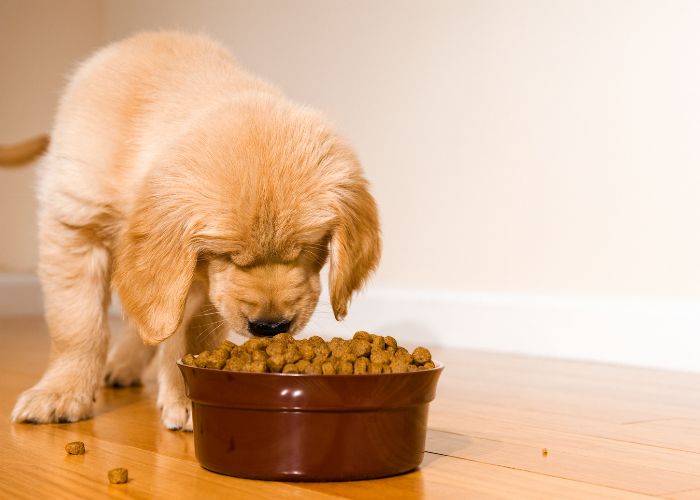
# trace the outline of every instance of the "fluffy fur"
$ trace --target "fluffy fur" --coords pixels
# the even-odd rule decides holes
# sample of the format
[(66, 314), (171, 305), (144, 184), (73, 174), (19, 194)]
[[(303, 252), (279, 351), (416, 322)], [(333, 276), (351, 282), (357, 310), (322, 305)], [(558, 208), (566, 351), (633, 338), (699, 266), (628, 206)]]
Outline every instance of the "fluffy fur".
[(77, 420), (91, 416), (93, 397), (104, 372), (109, 336), (106, 314), (112, 286), (118, 291), (131, 330), (108, 356), (106, 376), (109, 385), (135, 384), (159, 345), (159, 393), (163, 423), (170, 429), (191, 429), (191, 415), (175, 360), (188, 350), (203, 350), (218, 342), (230, 328), (247, 335), (248, 321), (281, 318), (291, 321), (291, 334), (300, 332), (316, 307), (320, 291), (319, 272), (330, 254), (330, 296), (336, 319), (344, 318), (351, 297), (378, 264), (380, 244), (377, 210), (355, 154), (329, 127), (319, 114), (289, 102), (278, 89), (244, 72), (223, 48), (204, 37), (173, 33), (145, 33), (104, 48), (85, 62), (72, 78), (60, 102), (51, 141), (40, 178), (40, 273), (52, 343), (51, 361), (41, 381), (20, 396), (11, 417), (16, 421), (48, 422)]

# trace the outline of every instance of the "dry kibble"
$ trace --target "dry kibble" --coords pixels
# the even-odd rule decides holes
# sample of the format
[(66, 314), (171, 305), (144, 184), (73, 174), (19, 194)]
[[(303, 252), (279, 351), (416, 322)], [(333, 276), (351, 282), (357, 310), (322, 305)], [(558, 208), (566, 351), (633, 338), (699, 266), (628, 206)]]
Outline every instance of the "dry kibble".
[(327, 361), (322, 364), (322, 373), (325, 375), (332, 375), (336, 373), (336, 371), (335, 367), (332, 362), (328, 361)]
[(281, 342), (285, 344), (288, 343), (295, 341), (291, 334), (287, 333), (281, 333), (276, 335), (272, 338), (274, 343), (275, 342)]
[(266, 348), (266, 353), (270, 356), (272, 356), (278, 354), (282, 354), (286, 349), (286, 345), (281, 342), (271, 342)]
[(317, 363), (309, 363), (306, 367), (304, 371), (305, 374), (321, 374), (323, 373), (322, 369), (321, 364)]
[(73, 455), (83, 455), (85, 452), (85, 447), (84, 443), (80, 441), (70, 442), (65, 445), (65, 450), (68, 454)]
[(252, 372), (262, 373), (267, 371), (267, 365), (265, 360), (253, 360), (249, 365), (249, 371)]
[(229, 352), (225, 350), (221, 349), (217, 349), (212, 351), (207, 360), (206, 365), (207, 368), (220, 369), (224, 367), (226, 363), (229, 358)]
[(379, 363), (377, 363), (372, 362), (369, 366), (369, 373), (372, 374), (381, 374), (382, 372), (383, 365)]
[(283, 368), (286, 363), (284, 356), (281, 354), (274, 354), (268, 358), (266, 362), (268, 367), (271, 372), (280, 372)]
[(263, 343), (261, 339), (251, 339), (242, 344), (245, 351), (251, 354), (266, 347), (264, 343)]
[(345, 355), (351, 352), (350, 343), (348, 342), (342, 341), (331, 346), (331, 352), (334, 357), (341, 358)]
[(301, 359), (302, 359), (302, 355), (298, 348), (294, 345), (290, 345), (287, 350), (284, 354), (285, 359), (287, 363), (295, 363)]
[(409, 362), (401, 357), (394, 357), (390, 363), (391, 373), (403, 373), (408, 371)]
[(360, 357), (355, 361), (354, 366), (354, 374), (364, 374), (368, 372), (369, 366), (369, 360), (365, 357)]
[(297, 368), (296, 364), (292, 363), (287, 363), (283, 368), (282, 373), (299, 373), (299, 369)]
[(309, 361), (313, 359), (316, 353), (315, 353), (313, 345), (309, 342), (305, 342), (299, 346), (299, 350), (301, 354), (303, 359)]
[(253, 362), (257, 361), (261, 361), (265, 362), (266, 361), (268, 357), (265, 351), (261, 350), (256, 350), (251, 353), (251, 358)]
[(188, 354), (182, 357), (182, 362), (191, 366), (202, 367), (232, 371), (261, 373), (265, 372), (280, 373), (319, 374), (327, 375), (338, 374), (353, 374), (357, 375), (413, 372), (435, 368), (430, 351), (423, 347), (416, 348), (413, 353), (398, 345), (396, 339), (390, 336), (385, 337), (358, 330), (349, 341), (336, 336), (328, 342), (318, 336), (297, 340), (287, 333), (277, 335), (272, 338), (255, 338), (248, 340), (240, 346), (226, 339), (213, 351), (204, 351), (198, 355)]
[(198, 355), (194, 360), (195, 366), (202, 368), (206, 366), (209, 353), (208, 351), (204, 351)]
[(116, 468), (108, 471), (108, 479), (111, 484), (122, 484), (128, 482), (128, 470), (125, 468)]
[(426, 363), (431, 361), (431, 354), (429, 350), (423, 347), (417, 347), (413, 353), (413, 357), (416, 363), (422, 365)]
[(247, 364), (249, 364), (245, 360), (238, 357), (233, 357), (229, 359), (224, 367), (225, 370), (230, 371), (244, 371)]
[(371, 349), (371, 345), (369, 341), (365, 339), (353, 339), (350, 343), (350, 347), (353, 354), (359, 357), (362, 356), (366, 356), (370, 354)]
[(230, 352), (234, 347), (238, 347), (236, 344), (231, 341), (227, 339), (226, 339), (221, 342), (219, 349), (224, 349), (229, 351)]
[(301, 359), (295, 363), (300, 374), (301, 373), (305, 373), (307, 366), (311, 365), (311, 362), (305, 359)]
[(367, 341), (371, 343), (372, 337), (368, 332), (364, 331), (357, 331), (353, 336), (353, 340), (363, 340)]
[(378, 336), (374, 336), (372, 343), (372, 351), (377, 350), (384, 350), (385, 348), (385, 342), (384, 337), (380, 336), (376, 335)]
[(373, 348), (370, 357), (372, 363), (384, 364), (390, 362), (391, 357), (385, 350), (377, 348), (377, 349)]
[(351, 352), (348, 352), (343, 354), (339, 357), (340, 361), (344, 361), (352, 363), (355, 363), (358, 358), (356, 355)]
[(326, 343), (319, 345), (314, 347), (314, 349), (315, 355), (314, 360), (318, 359), (319, 360), (326, 360), (329, 356), (331, 352), (329, 347)]

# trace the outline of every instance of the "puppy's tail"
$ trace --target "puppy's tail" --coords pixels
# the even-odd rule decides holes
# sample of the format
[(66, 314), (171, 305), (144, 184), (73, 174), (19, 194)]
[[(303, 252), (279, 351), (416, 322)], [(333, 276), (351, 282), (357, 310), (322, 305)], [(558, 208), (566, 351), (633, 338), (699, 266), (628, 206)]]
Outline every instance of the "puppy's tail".
[(20, 143), (6, 146), (0, 145), (0, 166), (6, 167), (19, 166), (30, 162), (46, 151), (49, 144), (49, 136), (44, 134), (25, 141)]

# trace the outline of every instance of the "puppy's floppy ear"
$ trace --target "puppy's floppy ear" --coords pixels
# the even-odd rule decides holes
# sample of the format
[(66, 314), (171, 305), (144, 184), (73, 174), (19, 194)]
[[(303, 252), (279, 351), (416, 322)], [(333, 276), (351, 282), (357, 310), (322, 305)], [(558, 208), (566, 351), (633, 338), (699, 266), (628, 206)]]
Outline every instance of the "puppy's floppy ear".
[(115, 251), (113, 284), (118, 292), (125, 313), (136, 325), (145, 344), (154, 345), (171, 336), (181, 323), (188, 291), (191, 285), (197, 260), (197, 252), (193, 245), (191, 225), (187, 223), (184, 206), (173, 207), (166, 197), (154, 196), (141, 196), (126, 233)]
[(350, 186), (345, 186), (336, 209), (336, 225), (332, 233), (330, 245), (331, 260), (329, 277), (331, 302), (336, 319), (341, 320), (346, 316), (348, 305), (353, 293), (359, 289), (377, 265), (381, 254), (381, 242), (377, 208), (375, 201), (368, 190), (367, 182), (359, 176)]

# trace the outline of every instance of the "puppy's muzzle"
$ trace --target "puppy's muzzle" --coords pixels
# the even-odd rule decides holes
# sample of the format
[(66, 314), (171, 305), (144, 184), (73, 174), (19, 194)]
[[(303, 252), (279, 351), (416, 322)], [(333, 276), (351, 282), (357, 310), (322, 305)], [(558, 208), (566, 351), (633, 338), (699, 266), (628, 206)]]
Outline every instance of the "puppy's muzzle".
[(288, 332), (292, 321), (284, 320), (274, 322), (266, 321), (248, 321), (248, 330), (254, 335), (258, 336), (267, 337), (273, 336), (280, 333)]

